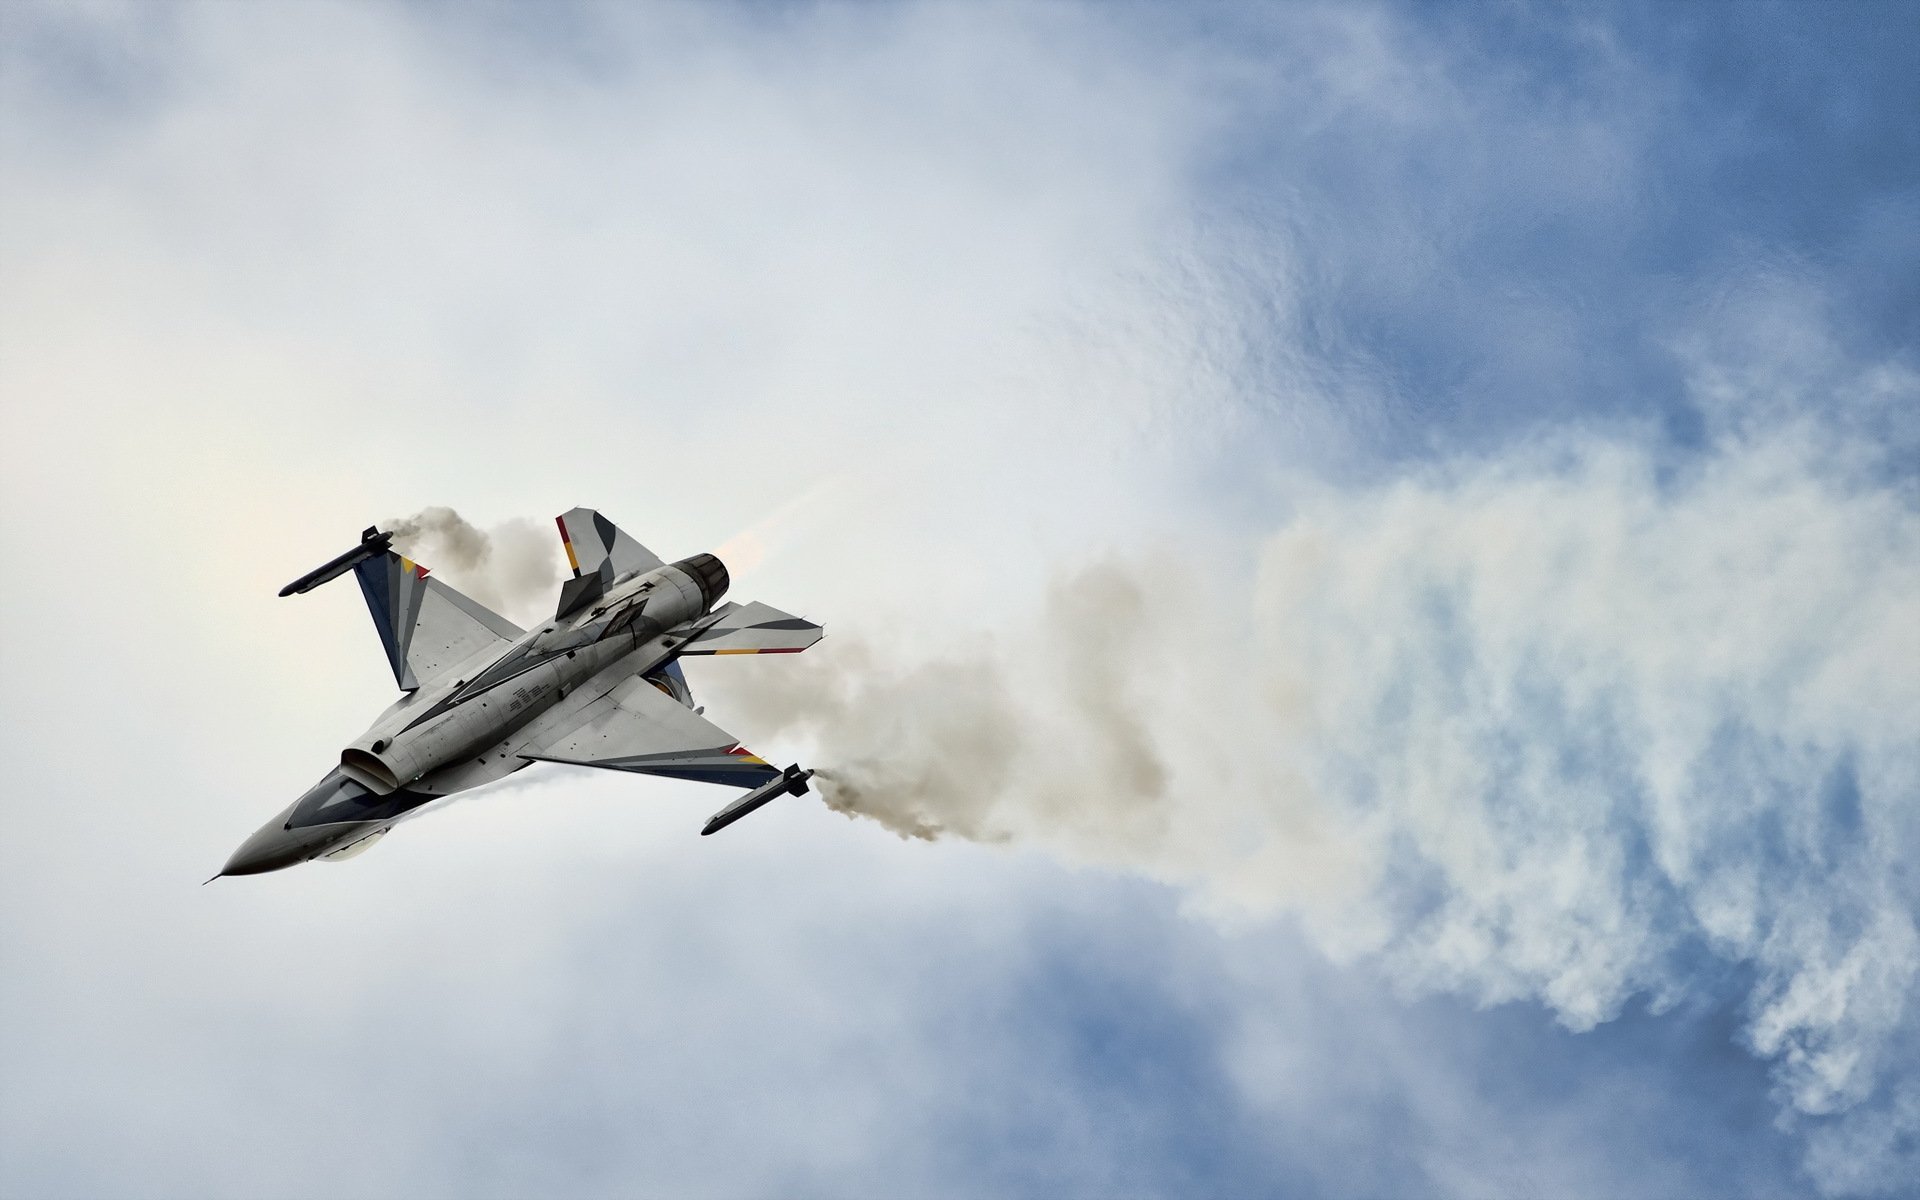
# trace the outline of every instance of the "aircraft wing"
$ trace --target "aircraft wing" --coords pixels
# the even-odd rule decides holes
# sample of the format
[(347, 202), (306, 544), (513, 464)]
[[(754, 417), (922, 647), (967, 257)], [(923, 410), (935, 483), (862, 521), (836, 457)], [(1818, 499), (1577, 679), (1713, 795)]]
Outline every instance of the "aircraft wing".
[(748, 788), (759, 787), (781, 773), (740, 745), (737, 739), (695, 713), (644, 678), (636, 675), (581, 710), (579, 725), (519, 754), (528, 760), (566, 763)]
[(728, 605), (717, 620), (699, 630), (679, 649), (682, 655), (753, 654), (760, 653), (792, 653), (807, 649), (823, 636), (823, 627), (759, 602), (742, 605)]
[(353, 568), (399, 685), (403, 690), (411, 690), (488, 649), (503, 650), (525, 631), (427, 573), (427, 569), (390, 550), (357, 563)]
[(355, 573), (398, 685), (407, 691), (487, 650), (502, 650), (525, 631), (453, 588), (428, 577), (428, 569), (391, 550), (392, 533), (368, 527), (360, 544), (287, 585), (278, 593), (283, 597), (307, 592), (349, 571)]

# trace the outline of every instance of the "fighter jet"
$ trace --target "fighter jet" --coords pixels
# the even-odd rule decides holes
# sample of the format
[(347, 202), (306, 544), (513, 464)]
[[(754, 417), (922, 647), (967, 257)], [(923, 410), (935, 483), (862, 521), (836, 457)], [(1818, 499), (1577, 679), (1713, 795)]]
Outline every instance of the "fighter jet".
[(820, 626), (760, 603), (721, 603), (730, 578), (719, 558), (703, 553), (668, 564), (594, 510), (579, 507), (556, 519), (573, 576), (564, 583), (553, 619), (526, 631), (451, 587), (391, 548), (392, 533), (367, 528), (359, 545), (289, 584), (279, 595), (303, 594), (350, 571), (358, 580), (401, 694), (362, 735), (343, 748), (337, 768), (241, 844), (220, 875), (258, 874), (317, 859), (336, 861), (356, 856), (431, 802), (498, 780), (538, 762), (562, 763), (746, 788), (746, 794), (713, 815), (701, 832), (709, 835), (782, 795), (806, 793), (810, 769), (773, 767), (701, 715), (678, 660), (687, 656), (800, 652), (824, 636)]

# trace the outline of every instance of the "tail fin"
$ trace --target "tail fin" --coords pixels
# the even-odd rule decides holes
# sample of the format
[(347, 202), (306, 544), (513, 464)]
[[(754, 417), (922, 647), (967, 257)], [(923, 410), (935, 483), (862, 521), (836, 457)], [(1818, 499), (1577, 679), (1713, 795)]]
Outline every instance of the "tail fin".
[(595, 509), (576, 508), (555, 519), (574, 575), (595, 574), (602, 564), (611, 564), (615, 575), (654, 569), (664, 565), (663, 559), (619, 529)]

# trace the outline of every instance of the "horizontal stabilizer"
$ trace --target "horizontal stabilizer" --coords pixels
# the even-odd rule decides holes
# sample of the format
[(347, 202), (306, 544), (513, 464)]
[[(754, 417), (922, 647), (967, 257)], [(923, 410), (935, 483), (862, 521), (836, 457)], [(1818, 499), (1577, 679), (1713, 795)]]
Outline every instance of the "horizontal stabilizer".
[(537, 747), (521, 751), (519, 756), (536, 761), (549, 761), (751, 788), (776, 777), (780, 772), (744, 748), (732, 736), (684, 706), (663, 687), (637, 675), (625, 681), (582, 711), (580, 724)]
[(824, 633), (821, 626), (758, 602), (728, 607), (720, 618), (693, 636), (679, 651), (684, 655), (708, 655), (800, 652), (819, 641)]

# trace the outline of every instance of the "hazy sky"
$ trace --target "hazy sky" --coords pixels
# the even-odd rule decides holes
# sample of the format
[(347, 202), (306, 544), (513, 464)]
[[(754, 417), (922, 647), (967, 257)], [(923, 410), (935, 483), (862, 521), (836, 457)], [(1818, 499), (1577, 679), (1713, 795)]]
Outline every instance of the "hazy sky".
[[(6, 835), (0, 838), (0, 1194), (10, 1197), (1268, 1195), (1498, 1197), (1920, 1194), (1920, 559), (1920, 17), (1911, 5), (458, 5), (286, 3), (0, 5), (0, 526)], [(708, 713), (768, 757), (836, 770), (853, 820), (805, 797), (701, 840), (717, 789), (545, 766), (399, 829), (364, 858), (199, 886), (250, 831), (315, 781), (392, 694), (356, 590), (273, 595), (373, 523), (446, 504), (519, 546), (575, 504), (597, 507), (669, 559), (718, 547), (734, 591), (821, 620), (830, 636), (805, 656), (689, 668)], [(525, 621), (551, 602), (521, 578), (469, 577)]]

